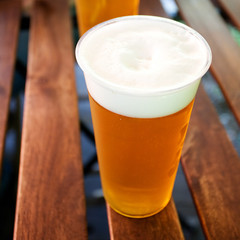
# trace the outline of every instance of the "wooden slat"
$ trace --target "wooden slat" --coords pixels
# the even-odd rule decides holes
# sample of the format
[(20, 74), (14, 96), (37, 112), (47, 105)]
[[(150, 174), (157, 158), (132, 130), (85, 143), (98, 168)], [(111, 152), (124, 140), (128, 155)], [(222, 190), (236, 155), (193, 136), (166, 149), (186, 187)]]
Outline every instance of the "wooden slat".
[(160, 4), (159, 0), (140, 0), (139, 11), (140, 14), (147, 15), (152, 15), (164, 17), (168, 17), (168, 16), (164, 10), (162, 5)]
[[(200, 87), (190, 123), (187, 138), (184, 145), (182, 163), (185, 174), (192, 193), (201, 222), (207, 239), (236, 239), (240, 238), (240, 228), (238, 223), (240, 222), (240, 174), (240, 162), (237, 154), (226, 134), (225, 130), (219, 121), (217, 114), (209, 99), (204, 91), (202, 87)], [(196, 29), (206, 38), (209, 43), (213, 53), (213, 61), (211, 70), (221, 86), (222, 90), (234, 112), (237, 119), (240, 120), (240, 96), (239, 92), (240, 86), (240, 73), (239, 69), (240, 55), (239, 47), (232, 38), (224, 22), (220, 17), (212, 5), (206, 0), (199, 1), (183, 0), (177, 0), (178, 5), (183, 17), (189, 25)]]
[(137, 239), (140, 240), (154, 240), (158, 239), (159, 240), (174, 239), (179, 240), (184, 239), (181, 229), (173, 200), (171, 200), (165, 209), (159, 213), (151, 217), (139, 219), (134, 219), (126, 217), (120, 215), (114, 211), (107, 205), (110, 231), (110, 235), (111, 239), (118, 240), (126, 240), (124, 239), (133, 240)]
[[(157, 239), (160, 240), (171, 239), (175, 239), (179, 240), (184, 238), (179, 221), (178, 215), (174, 203), (172, 199), (167, 207), (162, 211), (160, 213), (148, 218), (138, 219), (134, 219), (125, 217), (117, 213), (108, 206), (108, 216), (110, 233), (111, 239), (118, 240), (126, 240), (124, 239), (133, 240), (137, 239), (139, 240), (144, 239), (153, 240)], [(141, 14), (162, 16), (163, 12), (163, 9), (158, 0), (141, 0), (140, 12)], [(166, 16), (166, 14), (163, 15)]]
[(240, 31), (240, 1), (238, 0), (217, 0), (219, 4), (220, 4), (223, 9), (228, 15), (232, 21)]
[(15, 224), (14, 239), (32, 239), (36, 240), (41, 239), (55, 240), (68, 239), (86, 239), (86, 217), (80, 145), (77, 98), (74, 77), (74, 53), (71, 36), (71, 27), (67, 0), (54, 1), (50, 0), (39, 0), (34, 3), (32, 11), (28, 63), (28, 68), (25, 99), (21, 153)]
[(196, 205), (207, 239), (240, 239), (240, 173), (240, 160), (233, 146), (227, 136), (224, 128), (219, 121), (218, 116), (214, 108), (202, 87), (200, 87), (195, 104), (192, 115), (186, 140), (183, 151), (182, 165)]
[(29, 15), (32, 8), (32, 7), (34, 0), (22, 0), (22, 10), (24, 14)]
[(18, 35), (20, 22), (21, 4), (20, 0), (2, 0), (0, 3), (0, 172), (1, 174), (2, 159), (4, 147), (5, 133), (6, 133), (8, 114), (9, 105), (11, 93), (13, 76), (18, 39)]
[(218, 82), (229, 104), (239, 123), (240, 123), (240, 77), (240, 69), (239, 65), (240, 61), (240, 49), (236, 42), (233, 39), (225, 23), (216, 10), (212, 4), (207, 0), (196, 1), (190, 0), (175, 0), (178, 4), (181, 13), (186, 22), (195, 29), (203, 35), (208, 42), (212, 50), (213, 56), (213, 60), (211, 68), (211, 71)]

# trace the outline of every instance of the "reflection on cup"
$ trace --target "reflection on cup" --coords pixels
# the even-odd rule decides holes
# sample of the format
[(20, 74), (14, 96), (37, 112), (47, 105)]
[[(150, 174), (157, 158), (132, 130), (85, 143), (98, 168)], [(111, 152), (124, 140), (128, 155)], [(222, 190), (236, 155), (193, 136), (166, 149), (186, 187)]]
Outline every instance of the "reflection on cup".
[(76, 48), (77, 61), (83, 70), (88, 89), (94, 130), (102, 185), (105, 199), (113, 209), (123, 215), (138, 218), (150, 216), (162, 210), (170, 200), (181, 153), (189, 122), (194, 100), (201, 78), (207, 71), (211, 63), (211, 51), (205, 40), (194, 30), (184, 25), (174, 21), (158, 17), (146, 16), (129, 16), (110, 20), (99, 25), (91, 30), (81, 38)]

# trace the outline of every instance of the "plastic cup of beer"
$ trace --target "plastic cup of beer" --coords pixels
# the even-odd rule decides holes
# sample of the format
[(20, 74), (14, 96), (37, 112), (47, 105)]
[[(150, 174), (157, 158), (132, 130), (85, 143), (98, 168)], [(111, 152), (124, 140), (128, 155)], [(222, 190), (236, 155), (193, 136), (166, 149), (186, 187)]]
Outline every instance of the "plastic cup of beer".
[(87, 32), (79, 41), (76, 48), (76, 56), (78, 63), (83, 70), (88, 90), (102, 186), (105, 199), (112, 209), (121, 214), (129, 217), (140, 218), (154, 215), (163, 209), (168, 203), (171, 197), (175, 179), (195, 97), (201, 79), (208, 69), (211, 63), (211, 51), (208, 44), (200, 34), (183, 24), (164, 18), (149, 16), (128, 16), (110, 20), (96, 26)]
[(97, 24), (110, 19), (123, 16), (132, 15), (138, 14), (139, 2), (141, 0), (117, 0), (119, 1), (113, 0), (75, 0), (76, 6), (78, 24), (80, 33), (82, 34)]

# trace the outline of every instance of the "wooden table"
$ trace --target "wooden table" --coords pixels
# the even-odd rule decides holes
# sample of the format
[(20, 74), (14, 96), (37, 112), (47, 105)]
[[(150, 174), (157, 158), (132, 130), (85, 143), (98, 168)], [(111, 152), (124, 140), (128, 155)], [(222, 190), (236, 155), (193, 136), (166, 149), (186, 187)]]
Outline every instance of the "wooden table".
[[(30, 34), (28, 52), (27, 74), (24, 105), (18, 188), (17, 193), (14, 232), (14, 239), (35, 239), (87, 239), (87, 229), (85, 197), (83, 183), (84, 179), (81, 158), (81, 151), (78, 106), (74, 70), (74, 46), (72, 40), (72, 28), (69, 12), (69, 5), (67, 0), (24, 0), (30, 14)], [(217, 111), (202, 86), (200, 86), (192, 116), (182, 158), (182, 164), (186, 177), (206, 239), (240, 239), (240, 164), (239, 157), (224, 128), (219, 119)], [(190, 0), (176, 0), (180, 13), (186, 23), (201, 33), (209, 43), (213, 53), (213, 61), (210, 71), (216, 81), (219, 85), (238, 124), (240, 123), (240, 48), (232, 37), (225, 21), (216, 9), (216, 5), (238, 29), (240, 25), (240, 12), (236, 11), (240, 6), (240, 2), (236, 0), (220, 0), (214, 1), (215, 5), (209, 0), (194, 1)], [(22, 10), (21, 0), (0, 0), (0, 163), (2, 162), (14, 70)], [(132, 219), (124, 217), (116, 213), (107, 206), (109, 228), (111, 239), (154, 239), (185, 239), (173, 198), (166, 208), (155, 216), (143, 219)], [(167, 16), (158, 0), (141, 0), (140, 13), (154, 15)]]

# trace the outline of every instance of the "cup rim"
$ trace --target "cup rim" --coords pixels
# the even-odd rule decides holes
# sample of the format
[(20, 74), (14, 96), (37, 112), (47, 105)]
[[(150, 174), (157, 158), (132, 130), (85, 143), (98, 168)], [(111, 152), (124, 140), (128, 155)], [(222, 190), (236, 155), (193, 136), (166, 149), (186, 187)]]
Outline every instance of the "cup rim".
[[(129, 94), (139, 96), (149, 96), (160, 95), (174, 92), (186, 87), (192, 84), (201, 79), (203, 75), (207, 72), (211, 64), (212, 60), (212, 54), (211, 49), (209, 45), (202, 35), (192, 28), (184, 24), (171, 19), (156, 16), (142, 15), (132, 15), (128, 16), (125, 16), (111, 19), (98, 24), (93, 27), (83, 34), (81, 38), (78, 41), (75, 49), (75, 53), (76, 59), (78, 64), (85, 73), (89, 73), (93, 76), (92, 80), (96, 82), (102, 86), (117, 92), (121, 92), (121, 94)], [(174, 25), (181, 28), (185, 30), (189, 33), (193, 35), (205, 46), (206, 50), (206, 62), (202, 69), (196, 75), (197, 77), (190, 81), (179, 86), (169, 86), (165, 88), (148, 89), (134, 88), (117, 84), (109, 81), (105, 79), (101, 76), (96, 73), (91, 68), (88, 64), (85, 64), (81, 59), (81, 55), (77, 53), (81, 47), (82, 42), (90, 35), (99, 29), (111, 24), (118, 23), (116, 22), (123, 21), (136, 20), (139, 19), (143, 19), (155, 21), (159, 21)]]

